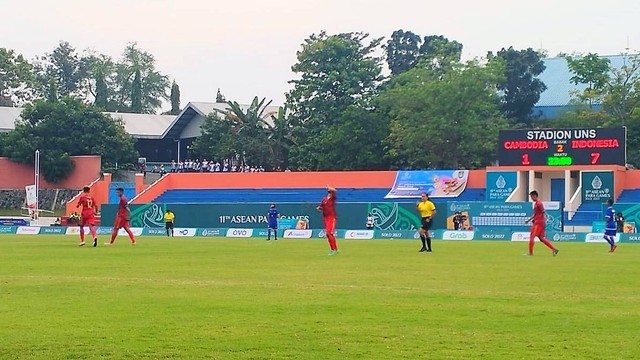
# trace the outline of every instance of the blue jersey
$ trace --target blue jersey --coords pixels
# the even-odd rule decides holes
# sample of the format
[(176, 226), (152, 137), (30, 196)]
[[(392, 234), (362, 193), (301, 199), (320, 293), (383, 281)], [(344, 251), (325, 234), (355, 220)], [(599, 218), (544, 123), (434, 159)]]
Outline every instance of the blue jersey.
[(615, 220), (615, 210), (611, 206), (606, 209), (605, 216), (606, 226), (606, 230), (611, 231), (615, 231), (617, 228)]
[(279, 216), (279, 213), (277, 209), (269, 209), (268, 214), (268, 220), (269, 228), (277, 228), (277, 220)]

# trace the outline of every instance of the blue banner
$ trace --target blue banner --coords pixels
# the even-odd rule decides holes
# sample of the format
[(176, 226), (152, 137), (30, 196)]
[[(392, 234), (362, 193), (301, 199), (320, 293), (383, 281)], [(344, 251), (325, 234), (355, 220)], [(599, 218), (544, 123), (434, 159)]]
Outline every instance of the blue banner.
[(486, 201), (497, 201), (504, 202), (513, 192), (517, 186), (517, 172), (486, 172)]
[(49, 227), (42, 227), (40, 231), (40, 234), (59, 235), (63, 235), (67, 232), (65, 227), (55, 226), (51, 226)]
[(582, 189), (582, 202), (598, 202), (602, 203), (615, 196), (614, 187), (614, 177), (613, 172), (609, 171), (599, 172), (593, 172), (581, 171)]
[(401, 198), (419, 198), (423, 192), (429, 194), (431, 198), (454, 198), (459, 196), (465, 189), (467, 184), (469, 173), (467, 170), (431, 170), (429, 171), (398, 171), (393, 187), (385, 197), (386, 199)]

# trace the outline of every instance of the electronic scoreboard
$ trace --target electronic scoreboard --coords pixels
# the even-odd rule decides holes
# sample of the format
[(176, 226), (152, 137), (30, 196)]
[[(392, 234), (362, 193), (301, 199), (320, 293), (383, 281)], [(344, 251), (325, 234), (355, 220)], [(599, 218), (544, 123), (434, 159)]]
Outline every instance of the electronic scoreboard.
[(532, 129), (502, 130), (499, 134), (499, 145), (498, 158), (500, 166), (567, 166), (578, 165), (582, 166), (597, 165), (626, 165), (626, 128), (621, 126), (616, 128), (586, 128), (564, 129)]

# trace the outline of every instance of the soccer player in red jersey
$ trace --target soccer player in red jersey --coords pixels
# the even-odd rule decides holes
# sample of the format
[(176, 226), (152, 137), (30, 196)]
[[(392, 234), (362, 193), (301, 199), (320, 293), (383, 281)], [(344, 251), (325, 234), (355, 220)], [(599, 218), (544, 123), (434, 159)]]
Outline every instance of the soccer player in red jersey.
[(81, 241), (79, 245), (81, 246), (85, 246), (85, 234), (84, 230), (85, 226), (88, 226), (93, 239), (93, 247), (97, 247), (97, 239), (95, 227), (95, 215), (97, 212), (97, 205), (95, 200), (90, 194), (90, 187), (85, 186), (78, 202), (76, 208), (82, 207), (81, 215), (80, 220), (80, 230), (79, 232)]
[(323, 214), (323, 218), (324, 222), (326, 235), (330, 246), (330, 250), (329, 255), (332, 256), (338, 254), (339, 252), (337, 245), (335, 234), (335, 230), (337, 219), (336, 208), (335, 210), (336, 202), (336, 189), (329, 187), (327, 188), (328, 193), (327, 196), (322, 199), (321, 203), (316, 209)]
[(127, 233), (131, 241), (132, 246), (136, 244), (136, 241), (132, 232), (130, 228), (129, 221), (129, 217), (130, 211), (127, 204), (129, 202), (123, 194), (123, 188), (117, 188), (116, 191), (119, 198), (119, 204), (117, 213), (110, 242), (106, 245), (113, 245), (115, 241), (118, 234), (119, 229), (123, 228)]
[(534, 212), (532, 216), (524, 222), (526, 223), (532, 222), (529, 243), (529, 249), (526, 255), (533, 256), (534, 241), (536, 237), (543, 243), (552, 250), (553, 256), (558, 255), (558, 250), (545, 238), (545, 211), (542, 203), (539, 199), (539, 194), (535, 190), (530, 192), (530, 197), (534, 204)]

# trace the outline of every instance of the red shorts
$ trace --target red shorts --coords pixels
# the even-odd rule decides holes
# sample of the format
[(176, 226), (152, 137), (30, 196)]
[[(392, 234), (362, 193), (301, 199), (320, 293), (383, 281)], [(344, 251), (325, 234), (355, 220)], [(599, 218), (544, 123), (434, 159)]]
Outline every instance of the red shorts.
[(545, 225), (543, 224), (533, 224), (531, 228), (530, 235), (530, 239), (538, 238), (540, 239), (544, 239), (545, 237)]
[(94, 226), (95, 224), (95, 215), (93, 214), (82, 214), (81, 218), (80, 219), (79, 225), (84, 226), (89, 225)]
[(127, 228), (131, 227), (130, 226), (128, 218), (124, 217), (117, 217), (114, 224), (114, 229)]
[(324, 220), (325, 230), (327, 234), (333, 234), (335, 231), (336, 224), (337, 220), (335, 217), (325, 217)]

